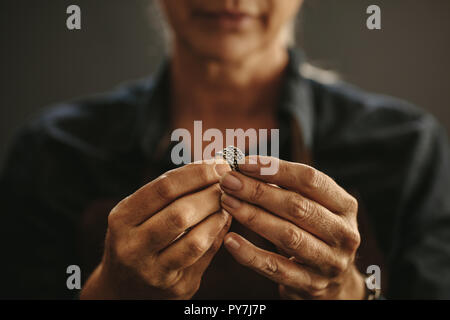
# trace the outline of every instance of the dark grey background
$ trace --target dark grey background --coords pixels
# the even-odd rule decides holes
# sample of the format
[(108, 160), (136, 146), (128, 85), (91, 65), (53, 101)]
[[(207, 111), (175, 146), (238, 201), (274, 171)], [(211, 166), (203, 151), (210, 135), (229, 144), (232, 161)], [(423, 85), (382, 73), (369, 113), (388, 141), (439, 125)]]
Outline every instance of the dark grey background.
[[(18, 128), (47, 105), (109, 89), (128, 79), (144, 77), (152, 72), (163, 54), (164, 46), (161, 27), (153, 0), (28, 0), (2, 0), (0, 6), (1, 53), (0, 166), (3, 161), (12, 137)], [(394, 1), (338, 0), (307, 0), (299, 18), (298, 29), (298, 42), (305, 50), (309, 59), (317, 64), (338, 71), (344, 79), (369, 90), (401, 97), (420, 105), (435, 115), (450, 129), (450, 115), (448, 103), (450, 96), (450, 33), (450, 0), (398, 0)], [(68, 31), (66, 27), (66, 7), (71, 4), (78, 4), (82, 10), (82, 31)], [(370, 4), (378, 4), (382, 10), (382, 31), (368, 31), (365, 25), (367, 16), (366, 9)]]

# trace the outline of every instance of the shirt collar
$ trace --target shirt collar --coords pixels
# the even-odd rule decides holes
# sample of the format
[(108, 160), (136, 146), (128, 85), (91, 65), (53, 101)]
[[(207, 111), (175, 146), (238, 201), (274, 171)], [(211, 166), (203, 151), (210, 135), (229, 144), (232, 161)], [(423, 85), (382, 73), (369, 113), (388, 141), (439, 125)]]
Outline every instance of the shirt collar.
[(280, 108), (281, 112), (286, 112), (297, 124), (301, 131), (304, 144), (308, 149), (312, 149), (313, 145), (314, 119), (314, 113), (312, 95), (312, 90), (310, 81), (302, 76), (300, 72), (301, 66), (305, 59), (303, 54), (300, 50), (294, 49), (289, 49), (289, 62), (287, 68), (280, 98)]
[[(139, 132), (141, 132), (139, 144), (145, 155), (149, 158), (153, 158), (161, 140), (167, 133), (169, 125), (170, 78), (169, 76), (170, 62), (167, 57), (160, 65), (149, 84), (148, 93), (144, 98), (139, 108), (138, 119)], [(296, 49), (289, 49), (289, 62), (287, 67), (280, 97), (280, 114), (285, 115), (284, 119), (293, 118), (297, 123), (301, 131), (305, 146), (310, 150), (313, 145), (314, 113), (312, 99), (311, 85), (309, 81), (302, 76), (300, 72), (301, 65), (304, 60), (302, 52)], [(283, 130), (284, 125), (289, 127), (288, 121), (281, 120), (280, 127), (281, 140), (290, 130)]]

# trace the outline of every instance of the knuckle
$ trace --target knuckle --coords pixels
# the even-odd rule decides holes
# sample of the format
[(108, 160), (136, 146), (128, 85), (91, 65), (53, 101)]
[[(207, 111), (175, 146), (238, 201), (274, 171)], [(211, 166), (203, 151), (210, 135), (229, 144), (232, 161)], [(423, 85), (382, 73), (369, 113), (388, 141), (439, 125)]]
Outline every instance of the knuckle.
[(311, 215), (314, 208), (311, 202), (305, 199), (299, 199), (296, 195), (292, 195), (289, 202), (291, 203), (291, 207), (290, 214), (295, 220), (299, 221), (303, 221), (308, 220)]
[(172, 295), (176, 297), (184, 297), (188, 295), (191, 291), (188, 285), (184, 281), (179, 283), (178, 283), (170, 288), (169, 290)]
[(191, 297), (199, 290), (200, 286), (200, 281), (189, 279), (190, 280), (183, 280), (178, 283), (177, 284), (170, 288), (171, 294), (175, 297), (186, 299), (188, 299)]
[(256, 224), (258, 216), (258, 213), (256, 207), (250, 206), (249, 209), (248, 215), (246, 220), (245, 223), (246, 226), (251, 228), (252, 227)]
[[(166, 218), (167, 226), (170, 231), (179, 231), (181, 232), (189, 228), (190, 224), (190, 215), (185, 212), (181, 212), (181, 210), (174, 209), (170, 214), (169, 212), (167, 219)], [(185, 207), (185, 211), (189, 211), (189, 209)]]
[(177, 276), (177, 282), (176, 282), (166, 290), (172, 295), (177, 298), (182, 298), (186, 299), (190, 298), (197, 292), (200, 287), (201, 281), (201, 277), (184, 275), (185, 276)]
[(348, 266), (348, 262), (346, 259), (340, 258), (342, 259), (336, 259), (328, 268), (327, 273), (333, 278), (338, 276), (347, 270)]
[(119, 212), (116, 208), (113, 208), (109, 214), (107, 219), (108, 227), (112, 230), (117, 230), (120, 226), (121, 225), (120, 220), (118, 216)]
[(152, 274), (148, 275), (144, 274), (143, 279), (144, 283), (154, 288), (162, 289), (165, 287), (166, 287), (164, 283), (160, 277), (157, 277)]
[(349, 224), (351, 223), (345, 223), (341, 225), (340, 238), (339, 243), (342, 247), (342, 248), (346, 250), (355, 251), (359, 248), (361, 241), (361, 237), (357, 227), (355, 225), (355, 227)]
[(327, 289), (329, 284), (327, 280), (322, 278), (316, 277), (310, 277), (310, 280), (306, 287), (306, 290), (309, 296), (312, 297), (317, 298), (323, 295), (325, 290)]
[(122, 218), (121, 218), (127, 210), (126, 209), (126, 205), (129, 200), (131, 196), (127, 196), (127, 197), (123, 199), (118, 203), (116, 205), (110, 212), (107, 218), (107, 222), (109, 227), (114, 230), (121, 227), (122, 225)]
[(195, 174), (197, 178), (198, 178), (202, 181), (206, 182), (211, 181), (213, 176), (214, 176), (211, 169), (213, 168), (210, 165), (193, 163), (188, 165), (191, 166), (192, 166), (194, 174)]
[(288, 227), (285, 232), (283, 237), (282, 238), (282, 243), (284, 247), (293, 251), (295, 251), (299, 249), (303, 242), (303, 236), (301, 232), (295, 228), (293, 227)]
[(250, 197), (250, 201), (252, 202), (256, 202), (258, 201), (263, 197), (264, 193), (264, 187), (262, 182), (256, 182), (254, 185), (254, 187), (251, 192)]
[(134, 252), (128, 243), (120, 242), (114, 244), (114, 256), (122, 265), (132, 267), (132, 263), (135, 259), (134, 258)]
[(322, 296), (323, 295), (326, 288), (326, 286), (322, 284), (315, 284), (308, 288), (308, 294), (311, 298), (316, 299)]
[(345, 246), (351, 250), (352, 251), (356, 251), (359, 247), (361, 242), (361, 238), (359, 232), (353, 230), (346, 233), (348, 234), (345, 237)]
[(303, 174), (304, 176), (304, 180), (307, 188), (311, 190), (316, 190), (322, 187), (323, 183), (323, 178), (321, 174), (315, 169), (311, 167), (306, 167)]
[(297, 185), (299, 180), (298, 181), (298, 176), (296, 173), (296, 171), (292, 170), (290, 166), (282, 165), (284, 166), (280, 166), (279, 169), (280, 176), (283, 176), (286, 181), (288, 185)]
[(212, 192), (216, 195), (220, 196), (222, 193), (222, 191), (219, 184), (217, 183), (216, 183), (210, 188), (212, 188)]
[(257, 260), (258, 260), (256, 255), (254, 254), (252, 255), (245, 261), (244, 265), (248, 267), (256, 267), (257, 265)]
[(173, 183), (171, 179), (168, 174), (163, 174), (165, 175), (160, 176), (158, 180), (155, 185), (155, 190), (157, 194), (162, 200), (166, 201), (170, 201), (174, 199), (174, 188)]
[(270, 255), (265, 258), (265, 259), (261, 269), (264, 273), (271, 275), (273, 275), (279, 272), (279, 266), (277, 261), (276, 258), (271, 255)]
[(209, 248), (206, 242), (199, 239), (195, 239), (190, 241), (186, 244), (187, 246), (187, 254), (191, 257), (196, 258), (204, 254)]
[(358, 210), (358, 201), (352, 196), (351, 195), (347, 201), (346, 209), (346, 213), (349, 213), (356, 214)]
[(150, 281), (154, 287), (164, 290), (166, 290), (170, 291), (179, 283), (182, 276), (182, 272), (178, 270), (173, 271), (169, 271), (163, 268), (161, 268), (156, 275), (150, 279)]

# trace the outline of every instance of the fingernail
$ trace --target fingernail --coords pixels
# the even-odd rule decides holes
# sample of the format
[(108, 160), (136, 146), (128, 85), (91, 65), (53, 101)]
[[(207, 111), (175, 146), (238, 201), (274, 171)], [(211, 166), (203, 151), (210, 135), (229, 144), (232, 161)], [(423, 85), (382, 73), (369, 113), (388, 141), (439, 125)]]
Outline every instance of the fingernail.
[(239, 208), (241, 204), (239, 200), (235, 199), (235, 198), (225, 194), (222, 194), (221, 199), (222, 202), (227, 206), (233, 209), (235, 209)]
[(233, 191), (237, 191), (241, 189), (242, 188), (242, 184), (240, 180), (236, 177), (230, 174), (228, 174), (222, 179), (221, 184), (222, 186), (228, 189)]
[(234, 250), (238, 250), (240, 248), (240, 244), (230, 236), (225, 240), (225, 245), (230, 248)]
[(215, 168), (216, 173), (221, 177), (231, 170), (230, 166), (227, 164), (216, 164), (214, 168)]

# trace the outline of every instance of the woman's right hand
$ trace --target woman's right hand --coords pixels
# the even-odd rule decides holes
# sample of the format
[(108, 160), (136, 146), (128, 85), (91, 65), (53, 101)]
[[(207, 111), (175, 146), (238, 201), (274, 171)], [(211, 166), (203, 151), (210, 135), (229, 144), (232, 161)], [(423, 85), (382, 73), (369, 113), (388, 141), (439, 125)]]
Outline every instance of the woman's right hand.
[[(220, 247), (224, 237), (230, 227), (231, 217), (221, 209), (220, 202), (221, 190), (218, 184), (221, 175), (231, 170), (228, 164), (218, 160), (214, 163), (192, 163), (166, 173), (141, 188), (117, 204), (109, 214), (103, 259), (86, 283), (81, 294), (81, 299), (122, 299), (126, 298), (143, 299), (190, 299), (199, 288), (203, 273)], [(193, 228), (179, 238), (188, 228)]]

